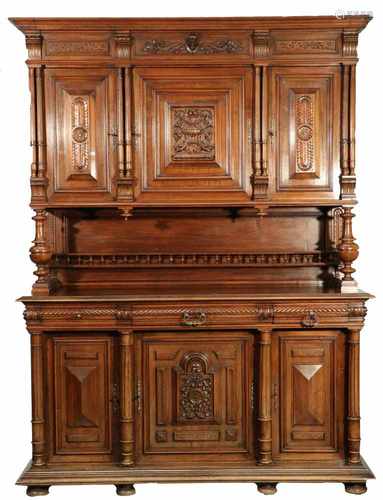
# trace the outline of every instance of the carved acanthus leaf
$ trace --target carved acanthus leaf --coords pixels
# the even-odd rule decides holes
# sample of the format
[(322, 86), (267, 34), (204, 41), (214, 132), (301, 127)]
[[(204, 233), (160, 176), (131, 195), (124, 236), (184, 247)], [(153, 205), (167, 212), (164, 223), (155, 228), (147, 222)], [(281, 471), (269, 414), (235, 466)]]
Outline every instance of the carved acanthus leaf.
[(149, 40), (144, 43), (144, 52), (150, 54), (173, 54), (177, 55), (182, 54), (195, 54), (204, 55), (224, 53), (239, 53), (243, 51), (243, 48), (240, 42), (235, 40), (227, 39), (218, 40), (213, 42), (202, 42), (199, 34), (195, 33), (191, 33), (182, 41), (171, 42), (163, 39), (155, 39)]

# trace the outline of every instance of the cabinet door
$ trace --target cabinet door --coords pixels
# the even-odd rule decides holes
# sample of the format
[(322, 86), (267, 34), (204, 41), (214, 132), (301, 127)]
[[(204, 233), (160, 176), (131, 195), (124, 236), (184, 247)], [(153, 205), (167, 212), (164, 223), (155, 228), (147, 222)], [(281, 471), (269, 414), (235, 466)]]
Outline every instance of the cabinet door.
[(53, 460), (87, 461), (91, 460), (100, 461), (110, 461), (113, 449), (112, 416), (112, 402), (114, 393), (113, 352), (114, 344), (111, 337), (103, 336), (71, 336), (67, 334), (53, 336), (50, 341), (49, 351), (50, 383), (51, 420), (55, 423), (51, 427), (54, 431), (52, 456)]
[(136, 125), (136, 161), (139, 178), (137, 201), (170, 203), (183, 202), (208, 202), (245, 201), (249, 199), (249, 188), (251, 169), (250, 146), (247, 135), (251, 134), (252, 86), (252, 69), (235, 67), (225, 68), (163, 68), (138, 68), (134, 70), (134, 81)]
[(306, 68), (273, 68), (272, 73), (272, 130), (275, 136), (272, 142), (272, 152), (271, 156), (273, 180), (273, 199), (279, 199), (332, 199), (338, 196), (338, 190), (332, 185), (337, 172), (339, 176), (339, 68)]
[(312, 332), (297, 331), (273, 334), (274, 391), (273, 389), (274, 404), (273, 427), (274, 454), (286, 458), (296, 458), (312, 459), (328, 457), (333, 458), (342, 453), (344, 409), (344, 334), (338, 331)]
[(116, 138), (116, 74), (114, 70), (102, 69), (47, 69), (46, 74), (47, 93), (46, 98), (47, 121), (48, 171), (49, 180), (48, 193), (50, 202), (77, 203), (81, 204), (106, 202), (112, 200), (112, 179), (115, 171), (116, 153), (113, 142)]
[(252, 366), (251, 359), (251, 349), (252, 339), (250, 335), (225, 333), (194, 334), (166, 334), (145, 335), (143, 342), (142, 360), (143, 364), (143, 439), (144, 447), (140, 460), (149, 463), (168, 461), (173, 454), (182, 454), (184, 460), (208, 460), (214, 455), (215, 461), (227, 453), (233, 461), (247, 459), (252, 452), (250, 404), (251, 375), (248, 368)]

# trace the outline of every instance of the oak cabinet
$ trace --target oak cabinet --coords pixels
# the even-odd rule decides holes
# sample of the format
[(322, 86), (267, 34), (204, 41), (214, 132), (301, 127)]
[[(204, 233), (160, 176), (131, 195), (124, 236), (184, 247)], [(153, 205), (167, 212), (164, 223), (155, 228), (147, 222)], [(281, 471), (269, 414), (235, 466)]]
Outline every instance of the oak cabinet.
[(80, 69), (57, 68), (45, 70), (46, 96), (47, 166), (49, 182), (47, 191), (49, 202), (65, 205), (69, 198), (74, 202), (86, 204), (112, 202), (115, 188), (114, 181), (117, 171), (117, 121), (116, 112), (117, 100), (116, 93), (117, 71), (112, 69)]

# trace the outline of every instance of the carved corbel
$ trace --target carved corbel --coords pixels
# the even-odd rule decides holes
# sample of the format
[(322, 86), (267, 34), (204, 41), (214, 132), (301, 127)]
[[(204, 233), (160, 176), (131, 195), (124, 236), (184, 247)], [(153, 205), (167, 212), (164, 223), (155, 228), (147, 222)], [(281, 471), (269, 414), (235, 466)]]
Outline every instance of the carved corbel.
[(42, 209), (39, 209), (34, 211), (36, 215), (32, 218), (35, 222), (35, 238), (33, 241), (33, 245), (30, 249), (30, 258), (37, 266), (37, 270), (33, 273), (37, 276), (37, 280), (32, 287), (32, 295), (48, 295), (50, 291), (49, 280), (49, 269), (48, 265), (50, 261), (52, 254), (45, 237), (45, 227), (47, 220), (47, 215), (46, 211)]
[(342, 34), (342, 52), (344, 57), (352, 57), (356, 58), (357, 56), (358, 36), (358, 32), (356, 31), (348, 31), (344, 30)]
[(268, 57), (271, 53), (271, 37), (269, 31), (254, 31), (252, 35), (254, 50), (254, 57)]
[(124, 58), (131, 58), (131, 48), (134, 42), (134, 38), (129, 30), (125, 32), (117, 32), (114, 36), (117, 57)]
[(352, 212), (352, 207), (344, 207), (342, 215), (343, 223), (343, 234), (338, 248), (339, 256), (343, 264), (341, 271), (343, 273), (342, 286), (342, 292), (353, 292), (357, 290), (357, 284), (352, 275), (355, 271), (352, 265), (359, 255), (358, 246), (355, 242), (352, 231), (352, 219), (354, 215)]
[(28, 53), (28, 57), (30, 60), (37, 59), (41, 59), (42, 55), (42, 49), (43, 37), (39, 31), (31, 31), (26, 33), (26, 46)]

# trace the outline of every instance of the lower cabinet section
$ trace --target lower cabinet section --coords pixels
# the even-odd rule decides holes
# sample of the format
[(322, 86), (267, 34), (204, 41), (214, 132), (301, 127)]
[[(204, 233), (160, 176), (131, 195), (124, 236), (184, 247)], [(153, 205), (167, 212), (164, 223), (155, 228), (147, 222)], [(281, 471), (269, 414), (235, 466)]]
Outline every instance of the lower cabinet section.
[(335, 330), (314, 332), (298, 331), (279, 332), (274, 331), (272, 337), (272, 392), (273, 414), (272, 422), (273, 434), (273, 458), (286, 459), (323, 459), (334, 458), (334, 454), (343, 456), (343, 433), (345, 417), (344, 408), (344, 372), (345, 350), (344, 333)]
[(249, 333), (223, 332), (181, 333), (159, 333), (143, 335), (140, 344), (140, 357), (139, 370), (142, 374), (142, 413), (139, 426), (142, 436), (138, 441), (143, 443), (143, 450), (137, 449), (137, 462), (167, 462), (173, 458), (184, 461), (225, 460), (239, 460), (253, 456), (253, 397), (251, 392), (253, 379), (253, 335)]

